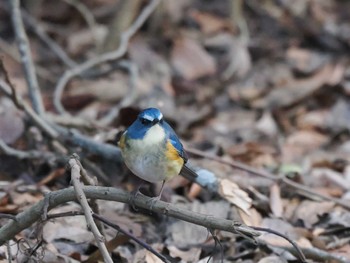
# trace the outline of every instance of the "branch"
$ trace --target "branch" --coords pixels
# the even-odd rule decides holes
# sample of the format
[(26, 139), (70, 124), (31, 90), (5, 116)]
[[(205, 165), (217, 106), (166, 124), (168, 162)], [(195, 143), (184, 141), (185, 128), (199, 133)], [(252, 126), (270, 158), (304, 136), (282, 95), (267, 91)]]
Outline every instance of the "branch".
[(48, 152), (38, 151), (34, 150), (26, 151), (19, 150), (9, 147), (1, 138), (0, 140), (0, 150), (7, 155), (17, 157), (15, 158), (22, 159), (40, 159), (49, 160), (55, 158), (56, 158), (55, 154)]
[(12, 99), (17, 108), (24, 110), (38, 127), (52, 138), (57, 138), (59, 134), (40, 117), (21, 97), (17, 96), (17, 94), (14, 86), (10, 81), (8, 73), (4, 66), (3, 62), (0, 58), (0, 70), (5, 76), (5, 81), (4, 81), (0, 79), (0, 90), (2, 90), (5, 94), (7, 96), (11, 99)]
[(95, 46), (98, 46), (98, 42), (99, 42), (96, 30), (97, 26), (97, 24), (93, 15), (88, 8), (83, 2), (84, 1), (76, 0), (64, 0), (66, 3), (72, 6), (81, 14), (83, 18), (86, 22), (90, 30), (91, 31), (95, 42)]
[(155, 255), (164, 262), (170, 262), (166, 257), (162, 255), (146, 243), (141, 240), (137, 238), (133, 235), (127, 231), (126, 231), (114, 223), (111, 222), (98, 214), (94, 213), (93, 216), (95, 219), (99, 220), (105, 224), (115, 229), (119, 232), (120, 232), (129, 238), (133, 240), (140, 245)]
[(302, 263), (306, 263), (307, 262), (305, 256), (302, 251), (295, 242), (285, 235), (279, 232), (272, 229), (259, 227), (251, 226), (250, 226), (251, 228), (256, 230), (259, 231), (270, 233), (278, 236), (285, 239), (286, 240), (291, 244), (294, 249), (296, 253), (296, 254), (301, 261)]
[(121, 58), (127, 51), (128, 45), (130, 39), (137, 31), (141, 27), (145, 21), (154, 10), (160, 2), (160, 0), (151, 0), (149, 4), (143, 9), (141, 13), (131, 26), (127, 30), (122, 33), (121, 38), (120, 44), (117, 50), (110, 52), (105, 53), (100, 56), (91, 59), (71, 69), (66, 71), (59, 80), (54, 92), (54, 99), (53, 103), (57, 111), (62, 114), (68, 114), (62, 105), (61, 100), (64, 89), (69, 81), (74, 77), (91, 68), (95, 66), (103, 63)]
[[(240, 223), (230, 220), (214, 217), (216, 216), (206, 215), (182, 209), (172, 204), (161, 201), (157, 201), (155, 204), (152, 204), (152, 211), (161, 214), (165, 215), (208, 228), (222, 230), (247, 237), (254, 238), (260, 235), (258, 232)], [(119, 189), (110, 187), (88, 186), (84, 186), (83, 190), (87, 198), (106, 200), (133, 204), (140, 208), (150, 210), (150, 206), (152, 198), (150, 198), (140, 194), (135, 197), (134, 195)], [(17, 215), (17, 221), (11, 221), (0, 228), (0, 247), (8, 240), (13, 238), (16, 234), (29, 227), (38, 220), (40, 220), (44, 206), (44, 200), (41, 200), (30, 208)], [(49, 210), (57, 206), (70, 201), (77, 201), (77, 198), (74, 189), (71, 187), (61, 190), (51, 192), (49, 200)]]
[(10, 5), (12, 22), (14, 31), (16, 36), (18, 48), (20, 53), (22, 65), (24, 70), (28, 87), (29, 95), (34, 109), (36, 113), (40, 115), (44, 115), (44, 108), (42, 99), (36, 74), (35, 68), (31, 54), (29, 42), (25, 31), (21, 15), (19, 4), (19, 0), (8, 0)]
[[(126, 237), (125, 241), (131, 239), (152, 253), (165, 262), (169, 261), (162, 255), (154, 249), (149, 245), (143, 241), (134, 236), (133, 234), (128, 231), (125, 230), (116, 224), (108, 220), (102, 216), (96, 213), (91, 214), (94, 218), (116, 230), (121, 233)], [(68, 211), (70, 212), (56, 213), (48, 215), (47, 219), (52, 219), (56, 218), (74, 216), (84, 215), (82, 212), (78, 211)], [(98, 250), (93, 253), (93, 254), (88, 257), (90, 258), (86, 261), (88, 262), (97, 262), (100, 257)], [(114, 241), (118, 242), (118, 240), (113, 239), (109, 241), (106, 245), (110, 250), (111, 251), (115, 248), (116, 248)]]
[(208, 154), (202, 151), (191, 148), (192, 149), (186, 149), (187, 152), (192, 154), (216, 161), (230, 166), (237, 169), (247, 172), (251, 174), (263, 177), (269, 179), (273, 181), (281, 182), (294, 189), (298, 190), (299, 194), (309, 198), (310, 194), (322, 200), (331, 201), (349, 210), (350, 210), (350, 205), (348, 202), (335, 198), (321, 194), (313, 190), (308, 187), (301, 184), (295, 182), (282, 175), (283, 176), (278, 176), (268, 172), (256, 169), (247, 165), (231, 160), (227, 160), (211, 154)]
[(73, 67), (76, 66), (76, 62), (72, 60), (64, 50), (46, 33), (40, 25), (38, 21), (28, 13), (22, 9), (21, 13), (24, 21), (29, 27), (31, 27), (34, 32), (51, 50), (65, 65), (69, 67)]
[(110, 256), (108, 251), (104, 243), (104, 238), (99, 231), (93, 219), (92, 214), (93, 212), (89, 205), (80, 181), (81, 165), (79, 165), (77, 160), (73, 156), (69, 161), (71, 172), (71, 178), (74, 188), (77, 200), (78, 200), (82, 207), (88, 227), (93, 234), (98, 247), (102, 255), (105, 262), (110, 263), (114, 263)]

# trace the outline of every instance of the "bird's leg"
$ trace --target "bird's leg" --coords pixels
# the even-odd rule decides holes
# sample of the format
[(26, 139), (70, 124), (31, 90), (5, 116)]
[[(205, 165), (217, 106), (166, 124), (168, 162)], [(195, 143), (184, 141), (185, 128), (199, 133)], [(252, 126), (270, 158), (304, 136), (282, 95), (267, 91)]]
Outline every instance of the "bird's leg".
[(154, 206), (156, 202), (160, 200), (162, 195), (163, 189), (164, 191), (165, 180), (163, 180), (161, 188), (159, 195), (148, 200), (147, 203), (150, 203), (150, 208), (151, 212), (153, 210), (153, 206)]
[(139, 211), (138, 210), (135, 205), (135, 201), (134, 203), (136, 197), (140, 194), (143, 194), (140, 191), (141, 188), (144, 184), (144, 182), (140, 182), (142, 183), (137, 187), (137, 189), (132, 191), (130, 196), (129, 198), (129, 202), (132, 207), (135, 211)]

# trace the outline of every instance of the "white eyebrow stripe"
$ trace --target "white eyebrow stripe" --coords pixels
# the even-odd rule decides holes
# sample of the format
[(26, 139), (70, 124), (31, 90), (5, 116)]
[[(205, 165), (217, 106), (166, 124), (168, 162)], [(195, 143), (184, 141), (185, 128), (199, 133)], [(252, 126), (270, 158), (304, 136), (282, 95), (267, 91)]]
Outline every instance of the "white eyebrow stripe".
[[(154, 119), (154, 117), (150, 115), (146, 114), (143, 116), (143, 118), (152, 122)], [(163, 115), (164, 114), (160, 113), (159, 118), (159, 120), (163, 119)]]

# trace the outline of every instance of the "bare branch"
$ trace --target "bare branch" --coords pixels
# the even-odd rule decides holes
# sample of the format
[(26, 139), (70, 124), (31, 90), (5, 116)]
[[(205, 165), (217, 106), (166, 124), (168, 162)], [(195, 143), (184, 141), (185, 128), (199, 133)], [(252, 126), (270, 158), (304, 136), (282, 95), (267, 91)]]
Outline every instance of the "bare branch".
[(8, 0), (10, 5), (12, 21), (14, 31), (16, 36), (18, 47), (20, 54), (22, 64), (25, 74), (28, 87), (29, 95), (35, 112), (42, 116), (45, 112), (41, 95), (37, 78), (35, 68), (31, 54), (29, 42), (25, 31), (20, 11), (19, 0)]
[(164, 262), (170, 262), (167, 258), (159, 253), (146, 243), (141, 240), (137, 238), (133, 235), (127, 231), (126, 231), (114, 223), (113, 223), (101, 216), (95, 213), (93, 216), (94, 218), (99, 220), (109, 226), (115, 229), (123, 234), (127, 236), (146, 249), (155, 255), (159, 258)]
[(68, 4), (72, 6), (77, 9), (78, 13), (79, 11), (80, 13), (86, 22), (88, 26), (91, 31), (95, 42), (95, 46), (98, 46), (98, 38), (96, 30), (97, 26), (95, 19), (93, 15), (90, 11), (86, 5), (84, 5), (83, 1), (75, 0), (62, 0), (64, 1)]
[(95, 66), (103, 63), (121, 58), (127, 51), (128, 45), (130, 39), (137, 31), (141, 27), (145, 21), (154, 10), (160, 2), (160, 0), (151, 0), (149, 4), (143, 9), (141, 13), (131, 26), (127, 30), (122, 33), (121, 38), (120, 44), (117, 50), (110, 52), (105, 53), (100, 56), (91, 59), (69, 70), (67, 70), (59, 80), (54, 92), (54, 99), (53, 103), (57, 111), (62, 114), (68, 114), (62, 105), (61, 100), (64, 89), (69, 81), (74, 77), (91, 68)]
[(273, 234), (285, 239), (286, 240), (293, 246), (299, 259), (302, 263), (306, 263), (306, 259), (305, 256), (302, 251), (295, 242), (285, 235), (279, 232), (272, 229), (259, 227), (249, 226), (252, 228), (258, 231), (261, 231)]
[[(182, 209), (172, 204), (161, 201), (158, 201), (154, 204), (152, 204), (152, 212), (163, 214), (181, 220), (202, 226), (206, 228), (221, 230), (253, 238), (259, 235), (260, 233), (238, 222), (198, 213)], [(135, 197), (129, 193), (119, 189), (110, 187), (88, 186), (84, 186), (83, 190), (87, 198), (106, 200), (133, 204), (140, 208), (150, 210), (150, 203), (151, 198), (144, 196), (140, 194)], [(30, 208), (17, 215), (17, 221), (11, 221), (0, 228), (0, 247), (8, 240), (13, 238), (19, 232), (29, 227), (38, 220), (40, 220), (45, 202), (41, 200)], [(50, 204), (49, 209), (70, 201), (76, 201), (77, 199), (74, 188), (70, 187), (62, 190), (51, 192), (49, 200)]]
[(255, 175), (259, 176), (275, 181), (281, 182), (288, 186), (293, 188), (297, 190), (299, 194), (304, 195), (302, 196), (308, 197), (311, 195), (317, 198), (322, 200), (331, 201), (338, 205), (350, 210), (350, 204), (347, 202), (340, 199), (335, 198), (321, 194), (313, 190), (308, 187), (293, 181), (284, 176), (277, 176), (265, 171), (255, 169), (247, 165), (231, 160), (227, 160), (211, 154), (208, 154), (202, 151), (198, 150), (191, 148), (193, 149), (186, 149), (188, 153), (196, 155), (201, 156), (208, 159), (214, 160), (221, 163), (226, 164), (232, 167), (249, 173)]
[(12, 99), (16, 106), (20, 109), (24, 110), (31, 118), (35, 124), (52, 138), (57, 138), (58, 134), (52, 127), (48, 125), (46, 121), (39, 116), (21, 97), (17, 96), (16, 91), (14, 86), (10, 81), (10, 79), (7, 71), (4, 65), (2, 60), (0, 58), (0, 70), (5, 76), (5, 80), (4, 82), (1, 78), (0, 81), (0, 90), (2, 90), (5, 94), (7, 96)]
[(77, 160), (73, 156), (69, 161), (71, 172), (71, 177), (77, 199), (81, 205), (89, 228), (92, 232), (95, 238), (95, 240), (105, 262), (114, 263), (110, 256), (108, 251), (104, 243), (104, 238), (101, 234), (96, 225), (93, 219), (92, 214), (93, 212), (89, 205), (80, 181), (81, 165), (79, 165)]
[(35, 34), (44, 42), (61, 61), (66, 65), (71, 68), (77, 65), (57, 43), (49, 36), (46, 33), (40, 25), (38, 21), (24, 10), (22, 10), (21, 13), (23, 17), (24, 22), (31, 27)]
[(14, 149), (10, 147), (1, 139), (0, 140), (0, 150), (7, 155), (17, 157), (15, 158), (22, 159), (51, 159), (55, 158), (55, 155), (52, 153), (40, 151), (31, 150), (29, 151), (25, 151)]

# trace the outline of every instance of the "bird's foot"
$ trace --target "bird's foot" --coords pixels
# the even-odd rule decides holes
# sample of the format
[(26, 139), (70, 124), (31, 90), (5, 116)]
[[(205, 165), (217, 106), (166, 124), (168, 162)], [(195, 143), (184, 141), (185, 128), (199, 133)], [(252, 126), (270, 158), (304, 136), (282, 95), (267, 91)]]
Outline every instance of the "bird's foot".
[(150, 210), (152, 213), (154, 205), (159, 201), (160, 201), (161, 196), (159, 195), (160, 196), (153, 197), (146, 201), (148, 202), (146, 202), (149, 206), (150, 204)]
[(138, 208), (136, 207), (135, 200), (136, 199), (138, 195), (144, 195), (140, 192), (140, 188), (141, 186), (136, 189), (137, 190), (132, 191), (129, 197), (129, 203), (133, 209), (133, 210), (138, 211)]

